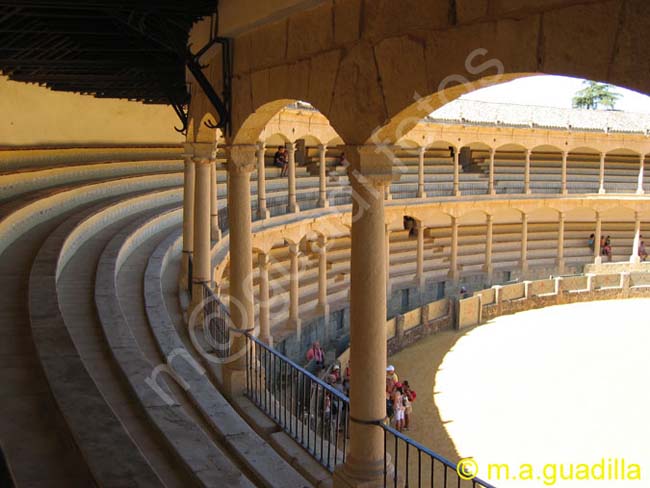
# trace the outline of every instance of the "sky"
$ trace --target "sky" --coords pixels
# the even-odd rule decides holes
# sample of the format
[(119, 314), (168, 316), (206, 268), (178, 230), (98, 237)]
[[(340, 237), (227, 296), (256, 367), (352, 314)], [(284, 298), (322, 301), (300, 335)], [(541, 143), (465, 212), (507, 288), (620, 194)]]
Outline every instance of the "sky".
[[(583, 80), (569, 77), (542, 75), (518, 79), (507, 83), (497, 85), (472, 92), (461, 97), (463, 99), (493, 102), (508, 103), (566, 108), (572, 108), (572, 99), (576, 92), (583, 88)], [(650, 97), (641, 94), (624, 88), (615, 87), (614, 91), (623, 95), (617, 102), (615, 108), (623, 111), (641, 113), (650, 113)]]

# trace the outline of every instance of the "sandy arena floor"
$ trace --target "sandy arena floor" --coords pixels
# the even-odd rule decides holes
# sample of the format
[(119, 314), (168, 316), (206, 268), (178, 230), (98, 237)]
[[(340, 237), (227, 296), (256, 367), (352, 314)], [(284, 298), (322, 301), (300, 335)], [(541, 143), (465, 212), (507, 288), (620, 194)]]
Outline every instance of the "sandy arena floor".
[[(650, 487), (650, 299), (632, 299), (555, 306), (502, 317), (464, 333), (452, 331), (430, 337), (390, 358), (401, 379), (407, 379), (418, 393), (409, 436), (454, 461), (471, 456), (477, 460), (480, 476), (499, 487), (584, 486), (621, 487), (629, 486)], [(496, 479), (496, 467), (488, 478), (488, 463), (508, 464), (510, 480)], [(634, 477), (632, 463), (639, 464), (641, 481), (621, 481), (623, 471), (629, 477)], [(588, 481), (575, 480), (584, 469), (579, 463), (588, 463)], [(519, 474), (530, 476), (529, 468), (521, 464), (531, 464), (533, 480), (512, 479)], [(590, 466), (602, 462), (604, 479), (598, 479), (601, 468)], [(618, 481), (615, 480), (614, 459), (618, 459)], [(574, 479), (561, 480), (561, 474)]]

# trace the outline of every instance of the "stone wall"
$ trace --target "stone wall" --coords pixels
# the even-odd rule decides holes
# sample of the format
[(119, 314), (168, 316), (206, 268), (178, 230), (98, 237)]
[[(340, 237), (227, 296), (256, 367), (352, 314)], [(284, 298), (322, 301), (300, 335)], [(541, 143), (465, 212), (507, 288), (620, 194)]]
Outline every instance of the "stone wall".
[(630, 273), (626, 271), (617, 274), (595, 275), (589, 274), (577, 276), (559, 277), (551, 279), (519, 283), (503, 286), (492, 287), (492, 291), (484, 290), (471, 297), (459, 301), (459, 313), (458, 324), (459, 328), (478, 325), (498, 316), (554, 305), (599, 300), (646, 297), (650, 296), (650, 273)]

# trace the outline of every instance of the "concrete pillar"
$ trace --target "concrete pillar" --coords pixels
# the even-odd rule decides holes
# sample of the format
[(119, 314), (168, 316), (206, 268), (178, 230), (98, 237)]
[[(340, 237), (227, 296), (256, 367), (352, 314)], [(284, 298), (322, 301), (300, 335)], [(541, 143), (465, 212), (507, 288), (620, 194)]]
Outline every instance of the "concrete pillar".
[(195, 175), (195, 165), (192, 159), (194, 151), (191, 143), (184, 144), (184, 181), (183, 204), (183, 233), (182, 254), (180, 278), (180, 289), (188, 290), (190, 283), (189, 269), (193, 254), (194, 242), (194, 209)]
[(210, 285), (212, 278), (210, 254), (211, 244), (210, 230), (211, 226), (210, 216), (211, 208), (211, 165), (213, 165), (216, 154), (216, 145), (212, 143), (193, 143), (194, 154), (193, 159), (195, 166), (194, 230), (194, 237), (192, 289), (192, 300), (188, 316), (192, 318), (190, 327), (200, 327), (204, 326), (202, 308), (204, 292), (203, 285)]
[(289, 325), (291, 329), (297, 332), (298, 337), (300, 337), (301, 325), (299, 314), (299, 257), (300, 253), (298, 244), (289, 243), (290, 267), (290, 298), (289, 321)]
[(327, 295), (328, 291), (328, 278), (327, 255), (327, 237), (321, 236), (318, 241), (319, 268), (318, 309), (326, 318), (329, 313), (329, 308)]
[(266, 146), (264, 142), (258, 142), (257, 155), (257, 186), (258, 208), (258, 219), (266, 219), (271, 216), (266, 204), (266, 189), (265, 166), (265, 150)]
[(530, 172), (531, 156), (532, 152), (529, 148), (525, 151), (524, 186), (524, 194), (531, 194), (530, 183)]
[(461, 196), (460, 187), (460, 164), (459, 160), (460, 154), (460, 147), (456, 147), (458, 148), (454, 148), (454, 158), (453, 165), (454, 163), (453, 181), (453, 196)]
[(423, 288), (425, 283), (424, 266), (424, 238), (425, 228), (422, 222), (418, 221), (417, 224), (417, 253), (416, 274), (415, 279), (418, 287)]
[(565, 214), (560, 211), (559, 216), (558, 232), (557, 251), (557, 263), (558, 271), (560, 274), (564, 273), (565, 268), (564, 251), (564, 245), (565, 223)]
[(425, 186), (424, 171), (424, 164), (425, 148), (420, 146), (418, 153), (418, 187), (417, 198), (426, 198)]
[(288, 213), (294, 213), (299, 212), (299, 207), (296, 198), (296, 174), (295, 151), (295, 143), (287, 143), (286, 145), (288, 156), (288, 200), (289, 198), (288, 207)]
[(216, 173), (216, 161), (213, 161), (210, 165), (210, 211), (211, 233), (211, 239), (218, 242), (221, 238), (221, 231), (219, 227), (218, 204), (217, 176)]
[(645, 155), (641, 155), (640, 160), (640, 165), (638, 179), (636, 194), (644, 194), (644, 163)]
[(488, 195), (496, 195), (495, 182), (495, 171), (494, 166), (496, 149), (490, 149), (489, 173), (488, 188)]
[(493, 231), (493, 218), (491, 214), (486, 215), (486, 242), (485, 261), (484, 270), (487, 274), (488, 278), (488, 282), (491, 283), (492, 279), (493, 265), (492, 267)]
[[(250, 177), (257, 164), (256, 152), (258, 148), (254, 145), (235, 145), (230, 148), (230, 160), (228, 164), (229, 249), (230, 253), (229, 277), (230, 281), (230, 314), (234, 327), (241, 329), (252, 329), (254, 325), (253, 283), (252, 274), (252, 251)], [(238, 334), (232, 334), (231, 353), (236, 359), (227, 364), (228, 369), (239, 370), (244, 368), (245, 357), (238, 357), (239, 352), (245, 347), (245, 338)]]
[(602, 233), (602, 223), (600, 213), (596, 211), (596, 221), (594, 253), (594, 264), (602, 264), (602, 258), (600, 246), (600, 241)]
[(605, 194), (606, 192), (604, 185), (605, 181), (605, 153), (600, 153), (599, 179), (599, 188), (598, 193), (601, 194)]
[(329, 207), (328, 195), (327, 194), (326, 161), (326, 157), (327, 145), (319, 145), (319, 207), (324, 208)]
[(391, 151), (379, 151), (373, 146), (350, 146), (345, 149), (351, 164), (349, 174), (354, 196), (352, 213), (351, 250), (350, 359), (354, 367), (350, 388), (350, 437), (348, 454), (345, 463), (334, 472), (334, 487), (383, 486), (384, 476), (384, 435), (382, 429), (372, 423), (382, 422), (386, 415), (385, 388), (385, 371), (387, 354), (386, 319), (386, 227), (384, 208), (384, 188), (391, 180), (392, 160), (385, 154)]
[(451, 217), (451, 239), (450, 262), (450, 269), (448, 274), (449, 278), (454, 281), (458, 281), (458, 263), (457, 265), (458, 257), (458, 226), (456, 217)]
[(633, 244), (632, 253), (630, 257), (630, 263), (640, 263), (640, 257), (638, 252), (641, 236), (641, 225), (640, 214), (637, 210), (635, 213), (635, 226)]
[(521, 250), (520, 254), (521, 256), (521, 268), (522, 272), (526, 272), (528, 269), (527, 255), (528, 235), (528, 221), (527, 214), (523, 213), (522, 216), (522, 227)]
[(270, 297), (269, 292), (269, 273), (268, 269), (269, 263), (269, 258), (268, 254), (260, 252), (258, 256), (259, 278), (259, 318), (260, 330), (259, 337), (261, 341), (270, 346), (273, 344), (273, 339), (270, 330), (270, 316), (269, 301)]
[(567, 184), (567, 162), (568, 154), (565, 150), (562, 153), (562, 158), (561, 181), (561, 192), (564, 196), (568, 193)]

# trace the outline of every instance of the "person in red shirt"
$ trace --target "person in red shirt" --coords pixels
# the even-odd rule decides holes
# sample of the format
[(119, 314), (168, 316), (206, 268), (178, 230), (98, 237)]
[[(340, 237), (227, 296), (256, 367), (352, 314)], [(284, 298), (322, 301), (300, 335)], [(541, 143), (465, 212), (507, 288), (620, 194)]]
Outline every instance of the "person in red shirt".
[(408, 430), (412, 411), (412, 404), (415, 400), (417, 395), (415, 391), (411, 389), (409, 384), (407, 380), (403, 380), (402, 387), (404, 394), (408, 401), (405, 412), (404, 427), (405, 430)]
[(306, 354), (306, 358), (308, 362), (313, 360), (316, 364), (322, 368), (324, 367), (324, 352), (320, 345), (318, 341), (315, 341), (309, 349)]

